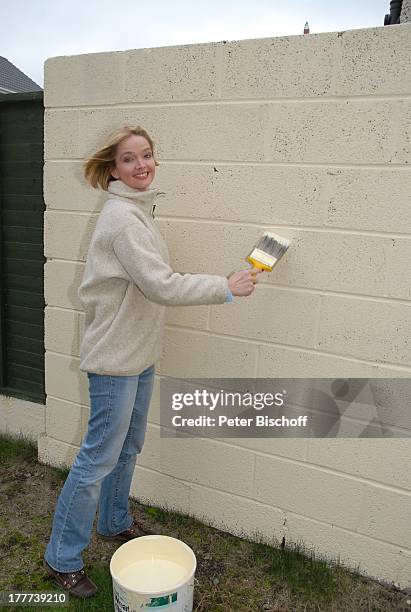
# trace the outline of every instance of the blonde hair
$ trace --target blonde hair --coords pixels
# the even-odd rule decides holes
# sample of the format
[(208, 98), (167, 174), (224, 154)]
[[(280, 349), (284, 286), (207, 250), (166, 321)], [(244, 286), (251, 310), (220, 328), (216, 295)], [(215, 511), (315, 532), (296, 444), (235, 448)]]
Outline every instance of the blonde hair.
[[(107, 190), (109, 183), (115, 178), (111, 175), (111, 171), (115, 163), (115, 158), (118, 145), (124, 140), (132, 135), (142, 136), (149, 142), (154, 158), (154, 143), (152, 139), (145, 129), (140, 126), (124, 126), (109, 135), (103, 147), (98, 150), (84, 162), (84, 175), (87, 181), (95, 188), (100, 187), (104, 190)], [(159, 165), (155, 158), (155, 166)]]

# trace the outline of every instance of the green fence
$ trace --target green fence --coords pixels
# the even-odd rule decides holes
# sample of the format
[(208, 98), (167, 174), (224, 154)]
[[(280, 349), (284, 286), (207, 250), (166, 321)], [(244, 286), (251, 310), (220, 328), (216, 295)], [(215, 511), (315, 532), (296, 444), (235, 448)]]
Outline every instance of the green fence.
[(44, 263), (43, 228), (44, 224), (43, 173), (43, 132), (44, 124), (43, 91), (33, 93), (9, 94), (0, 95), (0, 308), (1, 312), (0, 347), (0, 394), (13, 396), (45, 404), (44, 363)]

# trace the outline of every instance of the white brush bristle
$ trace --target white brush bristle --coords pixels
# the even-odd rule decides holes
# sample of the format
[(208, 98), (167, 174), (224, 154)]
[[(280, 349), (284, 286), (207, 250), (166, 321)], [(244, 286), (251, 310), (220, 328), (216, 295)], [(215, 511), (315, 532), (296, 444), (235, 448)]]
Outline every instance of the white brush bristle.
[(276, 234), (268, 232), (265, 232), (255, 246), (255, 248), (265, 252), (268, 255), (277, 259), (279, 259), (286, 251), (290, 245), (290, 241), (286, 238), (280, 236)]
[(270, 232), (265, 232), (259, 240), (247, 258), (247, 260), (254, 265), (256, 261), (267, 267), (264, 269), (272, 269), (277, 262), (284, 254), (287, 250), (290, 244), (290, 240)]

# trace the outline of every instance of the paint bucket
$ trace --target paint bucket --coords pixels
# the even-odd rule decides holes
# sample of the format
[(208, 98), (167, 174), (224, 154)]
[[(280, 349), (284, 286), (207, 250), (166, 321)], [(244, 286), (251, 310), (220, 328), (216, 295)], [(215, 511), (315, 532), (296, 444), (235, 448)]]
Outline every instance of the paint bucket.
[(113, 555), (110, 564), (110, 568), (113, 584), (114, 612), (137, 612), (153, 610), (172, 610), (172, 612), (191, 612), (193, 604), (194, 578), (196, 567), (196, 558), (192, 550), (184, 542), (172, 537), (160, 535), (149, 535), (133, 539), (120, 546)]

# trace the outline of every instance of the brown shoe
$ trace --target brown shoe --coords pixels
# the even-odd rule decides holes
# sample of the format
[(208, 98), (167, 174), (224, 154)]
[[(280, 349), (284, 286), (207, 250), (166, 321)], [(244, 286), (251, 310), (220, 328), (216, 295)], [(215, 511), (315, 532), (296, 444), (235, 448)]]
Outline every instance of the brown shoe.
[(153, 535), (154, 532), (145, 527), (139, 526), (134, 522), (130, 527), (130, 528), (119, 533), (114, 535), (105, 535), (97, 533), (98, 537), (99, 537), (105, 540), (126, 542), (135, 538), (147, 535)]
[(98, 592), (98, 588), (86, 575), (84, 569), (74, 572), (63, 573), (55, 570), (43, 559), (43, 564), (49, 576), (53, 577), (57, 582), (61, 586), (71, 594), (76, 597), (85, 598), (91, 597)]

